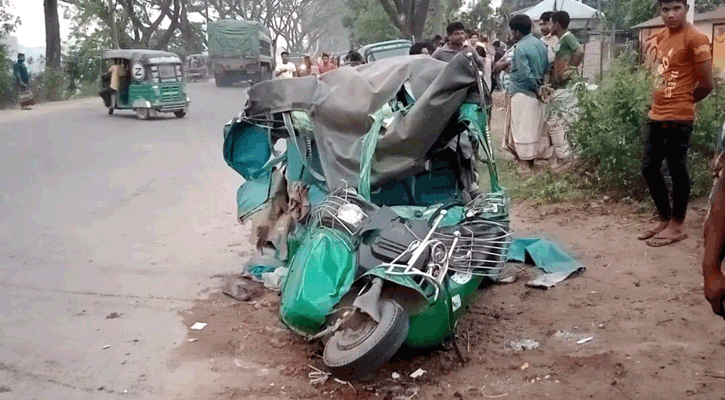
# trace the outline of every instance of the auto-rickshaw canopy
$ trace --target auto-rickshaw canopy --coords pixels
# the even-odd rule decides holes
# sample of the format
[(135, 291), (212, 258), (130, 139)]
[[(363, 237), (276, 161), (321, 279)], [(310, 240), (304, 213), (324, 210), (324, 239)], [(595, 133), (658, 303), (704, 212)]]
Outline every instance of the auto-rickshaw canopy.
[(102, 59), (125, 59), (134, 62), (139, 61), (145, 64), (182, 63), (180, 57), (174, 53), (156, 50), (134, 49), (115, 49), (111, 50), (102, 50)]

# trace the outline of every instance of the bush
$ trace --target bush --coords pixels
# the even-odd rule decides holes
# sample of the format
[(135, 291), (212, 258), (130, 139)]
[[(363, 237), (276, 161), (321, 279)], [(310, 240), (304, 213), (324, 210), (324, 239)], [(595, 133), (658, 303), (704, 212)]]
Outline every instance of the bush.
[(647, 189), (640, 174), (641, 164), (641, 128), (644, 123), (650, 103), (653, 81), (649, 72), (639, 65), (633, 55), (629, 54), (616, 59), (598, 89), (593, 91), (580, 91), (579, 96), (580, 119), (570, 128), (572, 144), (577, 150), (585, 167), (585, 177), (580, 184), (598, 191), (614, 191), (626, 196), (643, 197)]
[[(642, 142), (641, 131), (650, 106), (653, 87), (653, 75), (639, 64), (634, 53), (625, 53), (615, 60), (599, 88), (593, 91), (583, 91), (579, 93), (579, 103), (580, 119), (570, 128), (570, 137), (583, 162), (584, 170), (576, 172), (579, 187), (622, 197), (627, 196), (639, 199), (647, 198), (647, 187), (641, 175)], [(725, 87), (720, 87), (698, 106), (689, 159), (689, 167), (693, 196), (699, 197), (707, 194), (712, 182), (708, 173), (708, 162), (714, 152), (715, 139), (721, 130), (725, 113)]]
[(0, 108), (10, 105), (15, 103), (16, 94), (15, 87), (15, 79), (12, 74), (13, 62), (9, 57), (7, 49), (4, 45), (0, 44)]
[(66, 93), (67, 83), (67, 76), (61, 71), (47, 68), (36, 77), (36, 85), (37, 95), (41, 102), (54, 101), (58, 101), (67, 99)]

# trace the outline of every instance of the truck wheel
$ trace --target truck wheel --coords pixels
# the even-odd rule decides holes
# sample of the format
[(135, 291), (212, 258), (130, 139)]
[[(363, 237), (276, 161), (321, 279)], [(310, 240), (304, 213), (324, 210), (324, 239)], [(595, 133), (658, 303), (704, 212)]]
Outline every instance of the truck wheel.
[(182, 110), (178, 111), (176, 111), (174, 112), (175, 116), (179, 118), (183, 118), (186, 114), (186, 112)]
[(380, 311), (380, 322), (376, 323), (369, 315), (358, 312), (354, 321), (348, 326), (339, 330), (330, 338), (325, 347), (323, 355), (323, 361), (331, 370), (334, 375), (345, 380), (351, 380), (363, 378), (376, 370), (391, 358), (407, 338), (409, 326), (409, 319), (408, 314), (402, 306), (392, 299), (382, 299), (378, 304)]

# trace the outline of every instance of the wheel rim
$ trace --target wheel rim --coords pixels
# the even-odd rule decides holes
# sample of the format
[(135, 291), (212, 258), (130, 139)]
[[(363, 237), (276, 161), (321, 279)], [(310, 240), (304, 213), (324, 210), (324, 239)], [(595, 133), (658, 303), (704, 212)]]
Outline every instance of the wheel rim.
[(355, 327), (347, 327), (342, 331), (340, 333), (338, 337), (337, 344), (338, 349), (343, 350), (350, 350), (360, 345), (371, 336), (377, 327), (377, 323), (373, 319), (366, 315), (359, 314), (365, 321), (358, 321)]

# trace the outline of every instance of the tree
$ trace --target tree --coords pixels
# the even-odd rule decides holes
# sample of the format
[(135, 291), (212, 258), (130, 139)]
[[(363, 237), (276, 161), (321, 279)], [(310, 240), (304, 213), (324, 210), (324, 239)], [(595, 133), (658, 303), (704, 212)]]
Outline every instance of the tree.
[(490, 32), (495, 31), (498, 26), (498, 22), (491, 4), (490, 0), (478, 0), (470, 10), (461, 12), (458, 17), (468, 28), (483, 32)]
[(408, 38), (422, 38), (428, 13), (431, 4), (431, 0), (378, 0), (384, 10), (395, 27), (397, 27), (403, 35)]
[(399, 38), (401, 31), (391, 24), (388, 16), (378, 1), (379, 0), (350, 0), (346, 2), (349, 10), (348, 15), (343, 20), (343, 25), (350, 30), (350, 40), (355, 48), (366, 44), (379, 42)]
[[(15, 78), (11, 75), (13, 60), (10, 59), (10, 55), (7, 48), (4, 44), (0, 43), (0, 106), (5, 105), (13, 101), (15, 94)], [(9, 12), (9, 0), (0, 0), (0, 40), (12, 34), (21, 23), (20, 18)]]
[(60, 34), (60, 27), (58, 13), (58, 0), (44, 0), (45, 25), (46, 37), (46, 67), (56, 70), (60, 70), (61, 43)]
[(120, 0), (111, 2), (111, 8), (107, 5), (106, 0), (60, 0), (74, 7), (76, 12), (75, 25), (80, 28), (96, 25), (107, 34), (113, 31), (114, 24), (119, 27), (118, 36), (119, 43), (121, 48), (144, 48), (160, 50), (167, 49), (172, 38), (180, 27), (182, 11), (188, 1), (182, 0)]

